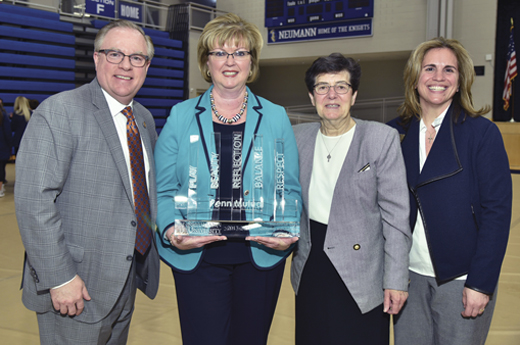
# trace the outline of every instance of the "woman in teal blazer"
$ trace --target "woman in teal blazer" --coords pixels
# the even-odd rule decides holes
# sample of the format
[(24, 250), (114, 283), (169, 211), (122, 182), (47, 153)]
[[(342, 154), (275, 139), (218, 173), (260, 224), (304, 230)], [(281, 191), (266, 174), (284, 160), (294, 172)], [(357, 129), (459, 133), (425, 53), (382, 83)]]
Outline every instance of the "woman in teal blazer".
[[(163, 244), (159, 251), (163, 260), (175, 269), (181, 271), (193, 271), (200, 261), (205, 247), (189, 250), (181, 250), (171, 246), (164, 236), (167, 229), (175, 223), (175, 219), (185, 219), (186, 215), (184, 210), (176, 209), (173, 200), (176, 195), (188, 196), (189, 161), (190, 137), (199, 136), (202, 146), (199, 150), (198, 161), (197, 195), (210, 195), (210, 152), (215, 152), (215, 144), (209, 137), (214, 133), (209, 96), (212, 88), (197, 98), (187, 100), (173, 107), (167, 122), (161, 132), (155, 152), (158, 182), (159, 212), (157, 223), (159, 227), (158, 238)], [(252, 139), (254, 135), (263, 135), (264, 147), (264, 171), (274, 170), (274, 157), (269, 160), (267, 154), (275, 150), (266, 150), (265, 146), (273, 144), (275, 139), (282, 138), (285, 144), (285, 197), (289, 204), (291, 200), (296, 200), (301, 211), (301, 188), (298, 180), (299, 173), (297, 147), (291, 125), (284, 108), (255, 95), (247, 88), (249, 95), (247, 121), (245, 125), (243, 156), (244, 201), (252, 201), (251, 180), (254, 167), (252, 153)], [(262, 269), (270, 268), (278, 264), (290, 254), (292, 247), (285, 250), (275, 250), (251, 241), (250, 249), (253, 264)], [(264, 190), (274, 190), (274, 176), (264, 176)], [(248, 211), (246, 220), (252, 220), (252, 216)], [(291, 220), (299, 220), (299, 214)]]
[[(299, 221), (301, 209), (301, 194), (297, 148), (291, 124), (283, 108), (255, 95), (246, 86), (246, 82), (254, 81), (258, 74), (258, 58), (263, 41), (257, 28), (231, 13), (217, 18), (207, 24), (199, 40), (199, 67), (204, 78), (213, 84), (205, 94), (174, 106), (155, 148), (158, 190), (158, 246), (161, 257), (173, 269), (184, 345), (221, 345), (266, 344), (270, 326), (276, 305), (283, 275), (285, 260), (298, 238), (261, 237), (251, 229), (246, 238), (235, 238), (228, 236), (181, 236), (174, 233), (175, 219), (230, 220), (233, 210), (210, 206), (205, 213), (193, 215), (175, 206), (174, 197), (186, 197), (195, 190), (188, 188), (196, 184), (197, 211), (203, 208), (200, 200), (239, 200), (245, 206), (257, 201), (258, 194), (263, 193), (265, 203), (274, 197), (275, 189), (283, 186), (285, 203), (290, 206), (297, 206), (286, 220)], [(261, 136), (263, 143), (263, 175), (262, 192), (255, 186), (259, 155), (255, 156), (252, 142), (255, 136)], [(275, 173), (275, 142), (283, 138), (284, 148), (284, 174)], [(240, 220), (252, 220), (258, 217), (245, 207), (237, 212)], [(215, 154), (219, 155), (219, 189), (215, 189), (214, 159)], [(212, 133), (221, 133), (221, 142), (215, 139)]]

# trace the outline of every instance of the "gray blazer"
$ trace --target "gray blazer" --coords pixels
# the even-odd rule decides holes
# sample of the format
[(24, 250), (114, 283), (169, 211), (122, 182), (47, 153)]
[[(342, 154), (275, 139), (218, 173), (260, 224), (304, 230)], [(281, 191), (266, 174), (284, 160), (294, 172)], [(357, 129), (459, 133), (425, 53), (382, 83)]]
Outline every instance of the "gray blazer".
[[(43, 102), (32, 116), (24, 135), (16, 161), (15, 207), (19, 228), (26, 251), (22, 301), (27, 308), (40, 313), (53, 310), (49, 289), (69, 281), (77, 274), (82, 278), (92, 299), (85, 303), (85, 310), (74, 319), (85, 322), (97, 322), (106, 316), (115, 304), (126, 282), (133, 259), (136, 233), (134, 208), (129, 175), (116, 129), (101, 87), (96, 78), (90, 84), (52, 96)], [(143, 106), (134, 101), (133, 112), (149, 159), (150, 171), (148, 178), (151, 211), (154, 225), (157, 206), (155, 173), (153, 151), (157, 137), (153, 117)], [(144, 263), (136, 278), (137, 287), (153, 299), (158, 291), (160, 265), (155, 243), (154, 242)]]
[[(362, 312), (366, 313), (383, 302), (383, 289), (408, 290), (408, 276), (409, 252), (411, 245), (411, 233), (408, 220), (409, 214), (409, 201), (404, 164), (397, 131), (384, 124), (356, 119), (356, 127), (354, 136), (340, 173), (334, 192), (325, 242), (323, 249), (337, 271)], [(320, 123), (308, 123), (294, 126), (299, 153), (300, 165), (300, 182), (302, 187), (303, 209), (301, 220), (301, 237), (294, 253), (291, 269), (291, 280), (294, 289), (297, 295), (303, 269), (311, 249), (309, 213), (309, 187), (312, 173), (316, 138), (320, 127)], [(370, 163), (370, 169), (360, 170)]]

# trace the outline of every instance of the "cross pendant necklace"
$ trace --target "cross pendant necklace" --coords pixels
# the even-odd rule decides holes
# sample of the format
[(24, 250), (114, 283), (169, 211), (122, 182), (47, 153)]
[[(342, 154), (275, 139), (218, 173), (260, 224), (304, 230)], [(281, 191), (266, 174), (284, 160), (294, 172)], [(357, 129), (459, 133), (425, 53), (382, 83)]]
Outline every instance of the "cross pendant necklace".
[(320, 135), (323, 143), (328, 153), (327, 157), (326, 155), (327, 161), (328, 162), (330, 162), (331, 157), (332, 158), (331, 154), (332, 152), (341, 140), (343, 137), (343, 135), (340, 136), (340, 137), (336, 142), (331, 150), (329, 150), (326, 144), (324, 138), (323, 140), (324, 135), (322, 134)]

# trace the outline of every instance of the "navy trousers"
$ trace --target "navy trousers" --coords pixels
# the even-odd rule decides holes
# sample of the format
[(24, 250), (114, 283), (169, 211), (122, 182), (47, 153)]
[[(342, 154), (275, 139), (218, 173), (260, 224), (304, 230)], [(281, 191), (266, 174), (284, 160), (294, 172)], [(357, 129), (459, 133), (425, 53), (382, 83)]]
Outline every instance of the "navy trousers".
[(285, 260), (271, 270), (258, 270), (251, 262), (229, 265), (223, 265), (213, 264), (203, 261), (195, 271), (188, 273), (173, 271), (175, 281), (182, 335), (183, 345), (265, 345), (267, 340), (279, 293), (285, 266)]

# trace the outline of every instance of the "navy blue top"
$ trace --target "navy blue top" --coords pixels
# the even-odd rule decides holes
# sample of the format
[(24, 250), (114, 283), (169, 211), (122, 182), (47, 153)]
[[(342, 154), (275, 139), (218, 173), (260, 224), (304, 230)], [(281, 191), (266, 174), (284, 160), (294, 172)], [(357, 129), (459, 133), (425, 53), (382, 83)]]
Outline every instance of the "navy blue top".
[[(240, 200), (242, 196), (242, 182), (240, 188), (232, 189), (233, 161), (233, 133), (240, 132), (242, 139), (246, 123), (235, 125), (226, 125), (218, 123), (214, 123), (214, 133), (221, 133), (221, 152), (217, 152), (220, 154), (220, 188), (216, 195), (222, 200)], [(214, 264), (235, 264), (249, 262), (250, 258), (248, 244), (243, 238), (235, 238), (228, 236), (227, 241), (221, 241), (206, 245), (204, 256), (204, 261)], [(232, 220), (231, 214), (232, 209), (228, 207), (221, 207), (218, 216), (218, 220)], [(234, 210), (233, 220), (246, 220), (245, 211), (238, 212)], [(217, 151), (219, 146), (216, 142)], [(213, 215), (217, 218), (217, 213)], [(227, 235), (224, 231), (223, 235)], [(245, 146), (242, 143), (241, 147)]]
[(12, 145), (16, 150), (20, 145), (20, 143), (28, 122), (26, 121), (24, 116), (13, 113), (11, 120), (11, 130), (13, 133)]
[(11, 147), (12, 149), (11, 140), (11, 127), (9, 117), (4, 111), (3, 113), (3, 118), (0, 124), (0, 160), (8, 160), (11, 154)]

